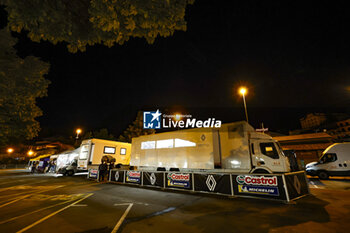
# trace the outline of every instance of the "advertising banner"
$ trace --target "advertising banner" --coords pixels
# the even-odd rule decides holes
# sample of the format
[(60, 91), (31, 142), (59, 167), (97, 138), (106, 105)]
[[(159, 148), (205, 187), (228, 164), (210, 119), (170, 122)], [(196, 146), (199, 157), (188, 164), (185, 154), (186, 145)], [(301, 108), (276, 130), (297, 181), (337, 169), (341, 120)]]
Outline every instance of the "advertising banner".
[(290, 200), (294, 199), (301, 196), (305, 195), (309, 193), (307, 181), (305, 175), (303, 171), (301, 172), (300, 172), (292, 174), (287, 174), (285, 175), (285, 179), (289, 196)]
[(141, 184), (141, 171), (127, 171), (126, 173), (125, 182), (128, 183), (137, 184)]
[(162, 187), (164, 186), (164, 173), (160, 172), (156, 173), (157, 172), (143, 172), (143, 185), (147, 186)]
[(194, 174), (194, 190), (203, 192), (216, 193), (228, 195), (232, 195), (231, 190), (231, 186), (230, 175), (228, 174)]
[(124, 171), (118, 170), (113, 170), (112, 169), (111, 174), (110, 180), (115, 182), (119, 182), (123, 183), (124, 181)]
[(260, 175), (246, 174), (244, 175), (232, 175), (232, 178), (234, 194), (238, 196), (251, 196), (263, 198), (286, 200), (286, 196), (284, 188), (282, 176), (270, 175)]
[(166, 187), (170, 188), (185, 189), (192, 189), (192, 178), (191, 173), (166, 173)]
[(89, 169), (88, 176), (88, 178), (93, 179), (97, 179), (98, 177), (98, 169)]

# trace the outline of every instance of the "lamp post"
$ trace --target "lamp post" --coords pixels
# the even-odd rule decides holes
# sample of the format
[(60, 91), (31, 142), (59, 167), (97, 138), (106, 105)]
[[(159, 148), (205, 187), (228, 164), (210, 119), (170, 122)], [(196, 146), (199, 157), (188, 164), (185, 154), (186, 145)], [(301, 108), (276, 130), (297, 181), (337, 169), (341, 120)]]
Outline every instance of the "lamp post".
[(239, 93), (242, 95), (243, 99), (244, 106), (245, 110), (245, 114), (247, 123), (248, 123), (248, 116), (246, 103), (245, 96), (247, 92), (247, 89), (245, 87), (241, 87), (240, 89), (239, 87)]

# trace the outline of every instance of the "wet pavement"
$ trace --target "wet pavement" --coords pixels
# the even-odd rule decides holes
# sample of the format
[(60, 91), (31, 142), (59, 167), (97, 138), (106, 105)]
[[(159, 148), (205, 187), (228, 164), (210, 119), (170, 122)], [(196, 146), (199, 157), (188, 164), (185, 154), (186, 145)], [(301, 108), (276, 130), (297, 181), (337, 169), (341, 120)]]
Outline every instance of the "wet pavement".
[(316, 179), (310, 179), (310, 188), (312, 195), (308, 196), (290, 204), (285, 204), (273, 201), (237, 198), (218, 197), (177, 192), (146, 189), (131, 186), (103, 183), (98, 183), (86, 179), (84, 175), (71, 177), (55, 177), (51, 175), (30, 174), (21, 170), (0, 171), (0, 232), (95, 232), (126, 232), (130, 233), (147, 232), (192, 232), (291, 232), (348, 232), (350, 225), (350, 180), (338, 179), (323, 181)]

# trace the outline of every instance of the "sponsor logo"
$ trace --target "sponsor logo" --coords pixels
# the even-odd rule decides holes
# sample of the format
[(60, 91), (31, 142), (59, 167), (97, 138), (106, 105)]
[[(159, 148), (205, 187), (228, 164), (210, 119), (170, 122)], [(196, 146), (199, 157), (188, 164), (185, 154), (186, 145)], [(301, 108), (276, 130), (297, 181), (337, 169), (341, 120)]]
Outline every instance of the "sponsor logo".
[(213, 175), (208, 175), (207, 179), (206, 180), (206, 184), (209, 190), (210, 191), (214, 191), (217, 183), (216, 182), (215, 177), (214, 179)]
[(172, 187), (189, 188), (190, 188), (190, 174), (186, 173), (187, 174), (177, 173), (169, 173), (167, 177), (168, 179), (168, 183), (167, 181), (168, 186)]
[(89, 173), (89, 177), (92, 178), (97, 178), (98, 174), (98, 170), (96, 169), (90, 169)]
[(280, 196), (279, 195), (278, 187), (272, 187), (260, 186), (252, 185), (254, 186), (248, 185), (238, 185), (238, 192), (241, 193), (246, 193), (262, 195), (276, 196)]
[(242, 175), (238, 175), (236, 179), (237, 183), (243, 185), (243, 184), (250, 185), (258, 185), (265, 186), (263, 185), (270, 186), (276, 186), (278, 185), (277, 178), (276, 176), (267, 177), (263, 176), (258, 176)]
[(150, 181), (151, 185), (154, 185), (156, 182), (156, 177), (154, 173), (151, 173), (150, 177)]
[(222, 123), (221, 120), (217, 120), (214, 118), (209, 118), (206, 120), (199, 120), (195, 118), (192, 118), (192, 115), (183, 115), (179, 114), (173, 115), (162, 114), (159, 110), (155, 111), (147, 111), (143, 112), (143, 129), (150, 129), (173, 128), (220, 128)]
[(115, 181), (118, 181), (120, 176), (118, 171), (116, 171), (115, 176)]
[(132, 183), (140, 183), (141, 177), (141, 172), (139, 171), (127, 171), (126, 181)]
[(295, 175), (294, 174), (294, 179), (293, 184), (296, 190), (299, 195), (301, 194), (301, 185), (299, 180), (297, 176)]
[(143, 112), (143, 128), (146, 129), (160, 129), (161, 127), (161, 114), (158, 109), (157, 111), (151, 111)]

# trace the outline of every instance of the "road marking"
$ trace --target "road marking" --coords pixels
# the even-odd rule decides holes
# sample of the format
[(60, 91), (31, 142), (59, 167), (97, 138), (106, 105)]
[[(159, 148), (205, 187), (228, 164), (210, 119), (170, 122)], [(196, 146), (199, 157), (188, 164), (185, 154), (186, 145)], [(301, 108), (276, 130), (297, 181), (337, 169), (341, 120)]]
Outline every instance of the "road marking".
[(61, 205), (74, 201), (75, 200), (70, 200), (66, 201), (59, 203), (49, 206), (33, 211), (32, 212), (26, 213), (25, 214), (14, 217), (0, 222), (0, 225), (5, 223), (10, 222), (19, 218), (29, 215), (39, 212), (43, 210), (51, 208), (56, 206)]
[(114, 206), (127, 205), (134, 204), (132, 203), (118, 203), (114, 204)]
[(91, 194), (88, 194), (84, 197), (75, 202), (60, 209), (48, 215), (43, 218), (42, 218), (30, 225), (16, 232), (17, 233), (21, 233), (28, 230), (29, 229), (39, 224), (49, 218), (57, 214), (74, 205), (93, 195), (93, 193), (89, 193)]
[(30, 194), (17, 198), (9, 202), (5, 203), (1, 205), (0, 206), (1, 209), (3, 207), (11, 204), (26, 198), (34, 194), (36, 194), (44, 192), (49, 191), (62, 187), (64, 187), (64, 185), (59, 185), (61, 186), (58, 186), (54, 188), (45, 190), (41, 190), (37, 192), (34, 192)]
[(84, 207), (88, 205), (86, 204), (77, 204), (75, 205), (71, 206), (73, 207)]
[(111, 233), (116, 233), (121, 225), (125, 218), (129, 212), (133, 205), (133, 203), (130, 203), (128, 207), (122, 216), (119, 220), (117, 224), (115, 226)]
[(23, 186), (21, 187), (26, 187), (30, 185), (35, 184), (46, 182), (47, 181), (41, 181), (37, 182), (29, 183), (18, 185), (12, 186), (4, 188), (2, 188), (1, 187), (0, 192), (12, 189), (15, 187), (19, 187)]

